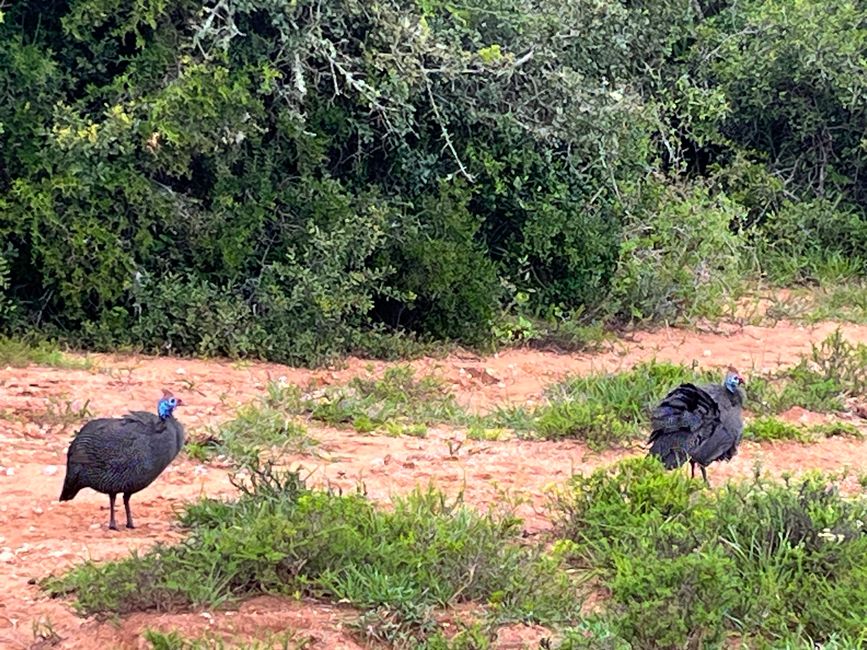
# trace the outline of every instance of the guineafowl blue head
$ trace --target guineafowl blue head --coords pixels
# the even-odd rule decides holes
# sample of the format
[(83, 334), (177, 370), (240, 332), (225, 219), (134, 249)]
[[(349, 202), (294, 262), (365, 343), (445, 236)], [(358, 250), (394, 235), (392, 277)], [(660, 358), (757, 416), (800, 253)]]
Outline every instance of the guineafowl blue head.
[(736, 369), (730, 366), (729, 368), (724, 381), (724, 385), (729, 392), (733, 394), (738, 393), (741, 386), (745, 385), (745, 382)]
[(183, 404), (182, 400), (172, 395), (170, 391), (163, 389), (163, 396), (158, 403), (157, 409), (159, 417), (164, 420), (172, 416), (174, 409), (178, 406)]

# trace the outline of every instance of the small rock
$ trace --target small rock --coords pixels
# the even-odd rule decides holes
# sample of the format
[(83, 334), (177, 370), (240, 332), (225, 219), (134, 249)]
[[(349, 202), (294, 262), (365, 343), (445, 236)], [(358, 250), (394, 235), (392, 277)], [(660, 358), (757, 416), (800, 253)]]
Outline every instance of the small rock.
[(13, 467), (7, 467), (5, 470), (5, 474), (10, 477), (14, 475), (15, 472)]
[(95, 523), (93, 524), (91, 524), (89, 528), (92, 530), (96, 530), (100, 528), (101, 526), (101, 524)]
[(58, 470), (57, 466), (53, 465), (49, 465), (43, 468), (43, 474), (47, 475), (48, 476), (52, 476), (56, 474)]
[(703, 356), (708, 357), (709, 357), (712, 355), (712, 351), (708, 349), (705, 349), (703, 352)]
[(176, 370), (176, 374), (180, 375), (184, 375), (186, 374), (186, 370), (183, 368), (179, 368)]
[(33, 510), (33, 513), (39, 515), (43, 514), (44, 510), (39, 506), (34, 506), (32, 510)]
[(9, 550), (5, 550), (0, 553), (0, 562), (5, 563), (13, 563), (17, 557)]

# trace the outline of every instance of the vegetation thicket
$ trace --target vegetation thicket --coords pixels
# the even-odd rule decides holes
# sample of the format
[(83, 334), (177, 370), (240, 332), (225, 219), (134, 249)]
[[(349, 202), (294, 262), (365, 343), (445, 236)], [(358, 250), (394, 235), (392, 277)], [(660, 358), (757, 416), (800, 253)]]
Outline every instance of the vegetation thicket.
[(351, 350), (392, 357), (414, 350), (419, 341), (456, 341), (476, 345), (532, 338), (583, 324), (667, 320), (719, 314), (747, 283), (761, 278), (779, 284), (862, 278), (867, 260), (865, 111), (867, 107), (867, 6), (853, 0), (622, 0), (473, 0), (458, 5), (438, 0), (321, 1), (24, 0), (0, 5), (0, 325), (5, 334), (38, 333), (90, 348), (256, 357), (308, 365)]

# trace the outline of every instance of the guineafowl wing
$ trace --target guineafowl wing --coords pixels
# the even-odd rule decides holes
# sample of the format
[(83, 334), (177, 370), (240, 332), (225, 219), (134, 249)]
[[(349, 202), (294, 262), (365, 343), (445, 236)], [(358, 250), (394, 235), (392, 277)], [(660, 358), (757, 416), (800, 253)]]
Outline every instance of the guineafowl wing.
[(719, 424), (720, 413), (718, 405), (704, 387), (698, 387), (691, 383), (684, 383), (669, 392), (652, 412), (651, 417), (650, 454), (658, 457), (668, 469), (674, 469), (685, 462), (693, 449), (710, 437)]
[(738, 437), (737, 433), (731, 431), (723, 425), (719, 425), (714, 430), (709, 437), (703, 440), (695, 447), (690, 451), (690, 455), (693, 460), (704, 466), (706, 466), (715, 461), (722, 460), (730, 460), (735, 454), (737, 449)]

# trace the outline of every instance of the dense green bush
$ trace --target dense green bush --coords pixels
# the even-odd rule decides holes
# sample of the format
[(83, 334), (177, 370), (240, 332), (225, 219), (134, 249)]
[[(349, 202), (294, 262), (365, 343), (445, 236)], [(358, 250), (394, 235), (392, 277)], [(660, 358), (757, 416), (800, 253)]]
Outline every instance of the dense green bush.
[(600, 568), (601, 583), (610, 589), (611, 601), (603, 615), (617, 635), (635, 648), (718, 647), (727, 629), (757, 640), (825, 642), (840, 636), (863, 640), (867, 589), (864, 582), (867, 563), (867, 502), (862, 498), (842, 498), (831, 478), (810, 474), (797, 481), (777, 483), (759, 477), (741, 484), (729, 484), (715, 493), (706, 492), (682, 472), (667, 472), (653, 457), (622, 461), (617, 466), (574, 478), (571, 486), (554, 500), (564, 547), (577, 565)]
[(3, 333), (36, 329), (95, 348), (130, 346), (153, 352), (255, 356), (308, 364), (351, 349), (387, 354), (405, 340), (391, 335), (482, 343), (492, 339), (503, 316), (528, 318), (645, 320), (714, 314), (758, 267), (778, 282), (863, 275), (866, 257), (864, 235), (865, 8), (849, 0), (817, 4), (799, 0), (600, 2), (593, 0), (473, 1), (460, 7), (441, 1), (332, 2), (100, 0), (28, 1), (6, 6), (0, 25), (0, 317)]
[(172, 546), (157, 546), (144, 554), (105, 564), (84, 563), (61, 577), (47, 578), (42, 584), (53, 594), (76, 593), (79, 611), (86, 614), (176, 609), (197, 605), (218, 606), (230, 600), (266, 593), (314, 597), (350, 604), (368, 612), (364, 619), (371, 629), (384, 628), (387, 618), (404, 632), (429, 632), (437, 627), (431, 609), (469, 602), (486, 603), (502, 622), (512, 620), (557, 622), (575, 620), (581, 600), (560, 559), (521, 541), (520, 521), (508, 510), (483, 514), (434, 490), (418, 490), (394, 500), (388, 512), (378, 508), (361, 494), (344, 494), (308, 489), (298, 474), (252, 465), (249, 482), (237, 479), (243, 493), (231, 502), (207, 499), (188, 506), (179, 519), (189, 530), (186, 542)]

